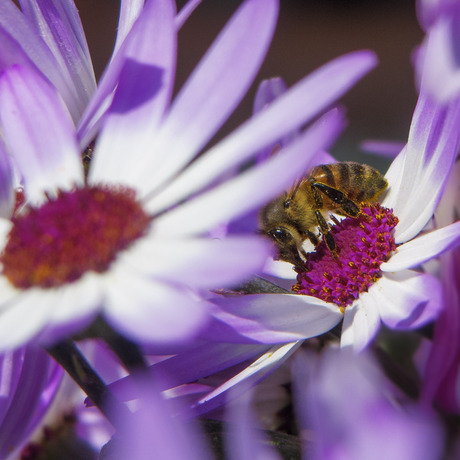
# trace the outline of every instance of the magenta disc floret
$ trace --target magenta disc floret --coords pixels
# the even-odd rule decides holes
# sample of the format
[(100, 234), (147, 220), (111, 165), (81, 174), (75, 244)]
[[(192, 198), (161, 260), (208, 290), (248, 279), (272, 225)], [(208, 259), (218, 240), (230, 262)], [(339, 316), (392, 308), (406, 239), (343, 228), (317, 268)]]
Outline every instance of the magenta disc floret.
[(24, 289), (35, 286), (45, 288), (56, 287), (78, 279), (88, 271), (103, 273), (115, 259), (118, 252), (126, 248), (136, 239), (144, 234), (151, 220), (137, 200), (133, 189), (121, 187), (94, 186), (67, 191), (60, 191), (55, 198), (47, 200), (41, 207), (31, 207), (24, 213), (11, 218), (13, 225), (3, 252), (0, 257), (3, 273), (15, 287)]
[(334, 303), (343, 308), (349, 305), (371, 286), (381, 276), (380, 265), (388, 260), (396, 247), (393, 231), (398, 222), (391, 209), (376, 204), (364, 206), (357, 218), (347, 218), (332, 227), (331, 232), (336, 244), (337, 249), (336, 253), (332, 253), (322, 241), (318, 246), (315, 252), (309, 253), (303, 269), (298, 268), (297, 284), (293, 288), (297, 293), (316, 297), (328, 302)]

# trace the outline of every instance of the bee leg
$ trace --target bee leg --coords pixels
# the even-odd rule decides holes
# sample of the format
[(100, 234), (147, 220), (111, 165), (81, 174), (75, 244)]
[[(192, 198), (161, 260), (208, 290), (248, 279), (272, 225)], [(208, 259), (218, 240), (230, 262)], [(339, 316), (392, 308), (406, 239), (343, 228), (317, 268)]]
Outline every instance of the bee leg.
[(340, 205), (341, 209), (345, 214), (349, 216), (354, 217), (358, 216), (360, 209), (358, 205), (351, 200), (347, 198), (343, 192), (320, 182), (315, 182), (311, 185), (314, 187), (325, 195), (336, 204)]
[(318, 246), (319, 242), (318, 239), (314, 233), (308, 230), (305, 231), (306, 235), (310, 241), (315, 247)]
[(325, 242), (329, 250), (334, 253), (336, 248), (335, 241), (333, 237), (329, 232), (329, 226), (323, 216), (319, 210), (315, 211), (316, 218), (318, 222), (323, 239)]

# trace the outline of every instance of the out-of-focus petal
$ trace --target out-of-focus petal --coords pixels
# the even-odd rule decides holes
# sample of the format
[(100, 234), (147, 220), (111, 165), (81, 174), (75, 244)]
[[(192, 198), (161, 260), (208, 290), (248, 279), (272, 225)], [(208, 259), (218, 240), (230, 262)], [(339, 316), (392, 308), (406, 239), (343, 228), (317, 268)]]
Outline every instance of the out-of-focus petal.
[(393, 159), (399, 154), (404, 147), (404, 143), (397, 141), (370, 140), (369, 140), (365, 140), (360, 144), (360, 148), (365, 151), (385, 157)]
[(376, 299), (381, 319), (385, 324), (394, 329), (408, 329), (417, 328), (432, 320), (438, 315), (441, 310), (443, 305), (442, 298), (442, 288), (440, 282), (433, 276), (408, 270), (394, 274), (387, 273), (380, 279), (376, 285), (372, 286), (372, 294)]
[[(150, 367), (154, 376), (161, 374), (164, 385), (160, 389), (165, 390), (193, 382), (232, 367), (245, 361), (250, 360), (260, 356), (268, 349), (267, 345), (245, 345), (222, 343), (213, 343), (211, 347), (209, 342), (204, 342), (194, 346), (188, 346), (186, 350), (176, 355), (157, 363)], [(133, 377), (127, 376), (109, 385), (110, 389), (121, 399), (126, 400), (134, 399), (136, 395), (133, 391), (131, 381)]]
[(301, 345), (301, 341), (289, 343), (281, 345), (277, 345), (271, 348), (259, 358), (233, 377), (199, 400), (194, 409), (198, 413), (204, 413), (209, 411), (222, 404), (230, 396), (235, 397), (245, 391), (249, 387), (254, 385), (265, 377), (269, 373), (278, 367), (288, 359)]
[(22, 294), (0, 305), (0, 349), (5, 350), (12, 349), (21, 345), (32, 341), (38, 334), (41, 329), (46, 325), (48, 320), (52, 315), (53, 310), (59, 307), (59, 297), (50, 292), (45, 291), (37, 288), (32, 288)]
[(7, 154), (5, 147), (2, 141), (0, 139), (0, 217), (8, 219), (11, 215), (15, 204), (14, 183), (13, 172), (11, 166), (10, 159)]
[[(345, 309), (341, 338), (341, 347), (351, 347), (355, 352), (359, 352), (365, 349), (376, 335), (380, 324), (380, 320), (378, 304), (376, 300), (371, 294), (371, 292), (366, 292), (361, 294), (359, 300), (350, 307)], [(375, 289), (375, 285), (369, 289)]]
[(460, 38), (460, 10), (458, 7), (447, 14), (441, 16), (429, 30), (425, 40), (423, 53), (420, 54), (422, 62), (418, 63), (421, 67), (419, 70), (422, 76), (424, 86), (429, 95), (442, 104), (447, 103), (452, 99), (459, 96), (460, 90), (460, 63), (458, 49), (458, 45)]
[(399, 246), (388, 262), (382, 264), (380, 267), (383, 272), (395, 272), (418, 266), (450, 249), (457, 247), (460, 243), (460, 222), (456, 222), (452, 224), (424, 235), (418, 237)]
[[(297, 178), (301, 177), (310, 164), (315, 153), (330, 145), (343, 127), (342, 113), (334, 111), (327, 114), (312, 126), (301, 136), (290, 144), (282, 154), (276, 155), (259, 165), (233, 179), (220, 185), (159, 217), (156, 221), (154, 229), (157, 234), (175, 235), (200, 233), (221, 223), (235, 218), (242, 215), (250, 210), (261, 206), (290, 186)], [(270, 187), (266, 187), (266, 178), (270, 176)], [(151, 210), (151, 201), (145, 205)], [(196, 188), (194, 184), (190, 184), (191, 189)], [(291, 168), (294, 163), (297, 168)], [(199, 214), (201, 219), (195, 218)], [(202, 165), (205, 172), (206, 166)]]
[(58, 63), (61, 72), (68, 84), (73, 86), (73, 90), (77, 106), (73, 109), (81, 115), (96, 87), (96, 82), (84, 31), (76, 7), (72, 0), (32, 0), (20, 0), (22, 10), (26, 16), (36, 28), (37, 34), (43, 38)]
[(144, 5), (144, 0), (121, 0), (120, 5), (120, 11), (118, 24), (116, 40), (113, 52), (113, 55), (115, 55), (131, 29), (134, 23), (139, 16), (141, 12)]
[(120, 254), (120, 262), (131, 267), (132, 271), (171, 282), (179, 281), (192, 287), (213, 288), (228, 286), (241, 281), (248, 276), (261, 270), (268, 256), (271, 252), (271, 245), (262, 238), (255, 236), (227, 238), (223, 240), (198, 238), (186, 239), (162, 239), (153, 238), (141, 240), (137, 246), (124, 254)]
[(289, 342), (312, 337), (325, 333), (338, 324), (343, 318), (342, 314), (337, 306), (322, 301), (313, 297), (290, 294), (256, 294), (228, 297), (217, 297), (213, 300), (215, 304), (219, 305), (219, 309), (212, 310), (212, 314), (217, 321), (203, 333), (208, 338), (229, 342), (250, 343), (258, 342), (263, 343), (276, 343)]
[(201, 437), (198, 429), (189, 422), (185, 424), (176, 415), (174, 407), (164, 400), (155, 381), (135, 379), (132, 383), (136, 388), (139, 395), (139, 409), (131, 417), (127, 417), (123, 414), (116, 414), (119, 426), (119, 432), (112, 442), (116, 443), (114, 449), (115, 458), (119, 460), (130, 458), (138, 460), (147, 460), (155, 458), (165, 460), (189, 459), (194, 460), (207, 460), (211, 458), (205, 447), (204, 441)]
[(256, 420), (252, 413), (250, 404), (252, 392), (248, 391), (237, 399), (233, 404), (229, 404), (226, 409), (226, 417), (229, 423), (228, 426), (225, 446), (228, 457), (232, 459), (245, 460), (282, 460), (278, 453), (270, 444), (265, 434), (259, 428)]
[(184, 172), (156, 195), (149, 204), (152, 210), (164, 209), (206, 186), (221, 174), (236, 165), (240, 164), (265, 147), (271, 145), (285, 135), (290, 133), (309, 121), (330, 105), (376, 65), (376, 56), (368, 51), (362, 51), (340, 57), (322, 67), (303, 79), (264, 110), (250, 119), (205, 154), (192, 163)]
[[(57, 89), (59, 93), (65, 102), (74, 121), (78, 120), (81, 115), (81, 110), (82, 106), (78, 99), (78, 94), (70, 79), (66, 77), (55, 57), (41, 36), (37, 35), (34, 25), (19, 10), (12, 1), (2, 1), (0, 4), (0, 27), (2, 30), (1, 36), (7, 34), (15, 40), (20, 46), (20, 50), (15, 56), (11, 54), (8, 57), (9, 62), (2, 63), (5, 67), (15, 64), (22, 64), (22, 55), (25, 53), (28, 57), (52, 83)], [(5, 56), (2, 51), (2, 57), (4, 60)]]
[(23, 67), (14, 66), (3, 73), (0, 79), (0, 119), (8, 151), (13, 156), (24, 181), (28, 197), (34, 202), (39, 202), (44, 199), (44, 192), (56, 193), (57, 189), (68, 189), (83, 182), (83, 169), (73, 127), (68, 113), (55, 89), (37, 73)]
[[(174, 77), (176, 53), (176, 33), (173, 22), (174, 5), (168, 0), (157, 0), (147, 3), (119, 50), (102, 76), (97, 90), (85, 112), (78, 127), (79, 142), (83, 147), (96, 136), (109, 108), (111, 112), (110, 124), (99, 139), (91, 171), (102, 161), (105, 166), (117, 164), (108, 168), (113, 175), (113, 181), (120, 180), (120, 170), (126, 173), (124, 168), (139, 159), (131, 156), (135, 154), (141, 155), (151, 151), (151, 146), (145, 144), (145, 138), (153, 131), (160, 120), (169, 102)], [(107, 176), (103, 169), (96, 174), (98, 180), (104, 180)]]
[[(152, 136), (154, 154), (149, 169), (148, 183), (151, 191), (166, 182), (186, 165), (206, 144), (227, 119), (237, 106), (247, 91), (263, 61), (274, 31), (278, 12), (278, 0), (246, 0), (226, 25), (189, 78), (175, 99), (160, 131)], [(145, 167), (140, 167), (138, 173), (145, 173)]]
[(105, 318), (113, 327), (129, 338), (150, 343), (161, 342), (165, 343), (184, 342), (193, 337), (204, 324), (207, 318), (206, 313), (207, 306), (204, 302), (194, 298), (189, 292), (183, 292), (176, 286), (169, 286), (165, 283), (156, 282), (150, 279), (134, 276), (128, 268), (122, 270), (114, 271), (108, 275), (106, 291), (107, 292), (103, 312)]
[(176, 28), (179, 30), (201, 2), (201, 0), (188, 0), (187, 2), (181, 9), (176, 16), (175, 21)]

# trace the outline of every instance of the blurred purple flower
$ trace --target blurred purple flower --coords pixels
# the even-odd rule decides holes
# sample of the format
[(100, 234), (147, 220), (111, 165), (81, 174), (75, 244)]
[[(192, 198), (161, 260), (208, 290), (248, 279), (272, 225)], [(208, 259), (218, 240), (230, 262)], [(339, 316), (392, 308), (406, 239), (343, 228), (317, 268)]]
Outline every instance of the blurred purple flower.
[(265, 241), (256, 236), (231, 237), (218, 242), (201, 236), (207, 231), (259, 206), (284, 189), (298, 174), (287, 166), (296, 163), (302, 170), (316, 152), (330, 144), (343, 126), (339, 116), (328, 116), (308, 128), (279, 156), (211, 189), (206, 188), (229, 168), (247, 161), (260, 150), (316, 117), (375, 65), (375, 55), (365, 51), (347, 55), (332, 62), (305, 78), (269, 107), (205, 153), (201, 151), (239, 103), (257, 73), (274, 31), (278, 8), (278, 1), (246, 0), (234, 14), (170, 106), (176, 55), (176, 12), (172, 0), (155, 0), (147, 3), (118, 50), (120, 68), (116, 90), (97, 141), (88, 177), (84, 175), (76, 134), (66, 110), (53, 86), (31, 67), (17, 64), (6, 68), (0, 78), (0, 120), (8, 153), (14, 157), (23, 180), (28, 202), (27, 213), (19, 213), (11, 220), (0, 220), (3, 238), (0, 302), (0, 349), (11, 348), (36, 338), (49, 344), (87, 325), (100, 313), (114, 328), (134, 340), (160, 344), (185, 341), (195, 336), (207, 320), (208, 303), (201, 298), (198, 290), (227, 286), (260, 269), (270, 250)]
[(63, 373), (61, 368), (41, 349), (30, 345), (12, 352), (8, 352), (0, 355), (0, 459), (17, 459), (20, 451), (26, 443), (30, 442), (31, 435), (40, 425), (51, 404), (60, 384)]
[(459, 95), (460, 91), (460, 56), (459, 52), (460, 34), (460, 0), (418, 0), (417, 9), (419, 20), (426, 33), (422, 46), (417, 50), (415, 63), (418, 80), (425, 86), (427, 93), (441, 103), (446, 103)]
[[(422, 372), (423, 376), (422, 401), (429, 405), (433, 403), (439, 408), (450, 413), (460, 413), (460, 251), (458, 248), (441, 257), (439, 263), (439, 270), (444, 290), (445, 306), (435, 324), (433, 340), (429, 348), (429, 354)], [(435, 215), (435, 227), (441, 227), (447, 225), (457, 220), (459, 215), (460, 177), (460, 164), (458, 160), (453, 169), (443, 197)]]
[(433, 460), (441, 458), (443, 450), (443, 438), (440, 425), (433, 414), (404, 399), (386, 379), (370, 356), (365, 353), (356, 355), (348, 350), (329, 349), (317, 356), (312, 355), (304, 356), (297, 354), (293, 372), (294, 383), (295, 409), (301, 427), (308, 440), (308, 452), (305, 458), (328, 460), (402, 459)]

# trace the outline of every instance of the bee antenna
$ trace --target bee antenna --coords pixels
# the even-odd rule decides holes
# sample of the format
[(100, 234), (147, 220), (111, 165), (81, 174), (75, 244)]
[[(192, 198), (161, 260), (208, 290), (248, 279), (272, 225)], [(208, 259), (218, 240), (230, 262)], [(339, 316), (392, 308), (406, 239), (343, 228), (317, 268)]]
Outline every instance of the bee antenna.
[(298, 179), (295, 184), (290, 195), (284, 203), (284, 207), (286, 208), (290, 206), (302, 182), (302, 179)]

